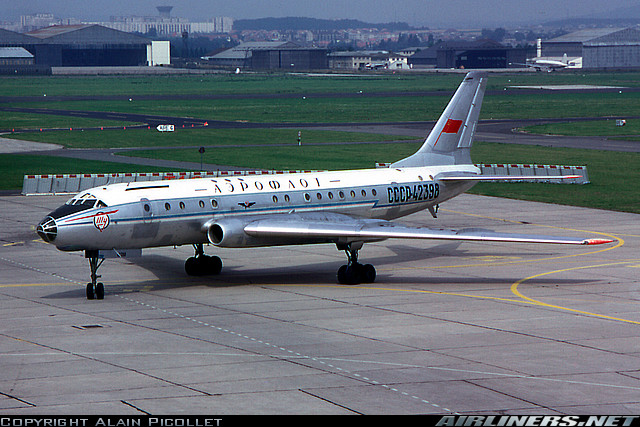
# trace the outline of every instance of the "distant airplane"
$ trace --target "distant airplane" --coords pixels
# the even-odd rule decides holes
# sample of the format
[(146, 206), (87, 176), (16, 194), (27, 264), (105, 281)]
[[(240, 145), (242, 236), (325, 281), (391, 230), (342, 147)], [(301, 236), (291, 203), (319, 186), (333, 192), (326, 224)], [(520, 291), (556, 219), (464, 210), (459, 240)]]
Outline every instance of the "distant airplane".
[(538, 71), (544, 71), (551, 72), (558, 69), (562, 69), (573, 66), (576, 64), (569, 62), (566, 54), (564, 54), (561, 60), (556, 60), (539, 57), (528, 59), (526, 64), (512, 63), (515, 65), (521, 65), (534, 68)]
[[(127, 183), (102, 186), (83, 191), (45, 217), (37, 226), (37, 232), (42, 239), (63, 251), (84, 251), (90, 265), (91, 279), (86, 288), (87, 299), (104, 299), (104, 285), (98, 281), (97, 270), (109, 253), (121, 257), (144, 248), (192, 244), (196, 253), (184, 263), (188, 275), (219, 274), (223, 264), (219, 257), (204, 255), (204, 244), (235, 248), (330, 243), (346, 253), (347, 261), (337, 272), (337, 281), (342, 284), (372, 283), (377, 277), (373, 265), (359, 263), (358, 254), (364, 243), (381, 241), (389, 238), (572, 244), (586, 245), (608, 243), (612, 240), (501, 233), (474, 229), (454, 230), (408, 226), (388, 221), (426, 209), (435, 217), (439, 204), (466, 191), (479, 181), (512, 180), (512, 176), (486, 176), (471, 162), (470, 151), (487, 82), (486, 72), (470, 72), (466, 76), (424, 143), (416, 153), (383, 169), (354, 170), (170, 181)], [(574, 177), (536, 177), (530, 179), (561, 179)]]

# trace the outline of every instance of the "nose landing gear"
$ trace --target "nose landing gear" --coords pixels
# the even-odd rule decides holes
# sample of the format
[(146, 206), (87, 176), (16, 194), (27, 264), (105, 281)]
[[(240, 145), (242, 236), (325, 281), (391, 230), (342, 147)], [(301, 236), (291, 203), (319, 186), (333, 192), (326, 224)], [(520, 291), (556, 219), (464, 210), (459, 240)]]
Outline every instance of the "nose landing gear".
[(85, 256), (89, 261), (90, 268), (91, 272), (91, 282), (86, 285), (86, 293), (87, 299), (91, 300), (96, 299), (100, 300), (104, 299), (104, 284), (96, 280), (102, 276), (97, 275), (97, 271), (104, 261), (104, 258), (100, 259), (98, 255), (100, 251), (94, 250), (85, 250)]

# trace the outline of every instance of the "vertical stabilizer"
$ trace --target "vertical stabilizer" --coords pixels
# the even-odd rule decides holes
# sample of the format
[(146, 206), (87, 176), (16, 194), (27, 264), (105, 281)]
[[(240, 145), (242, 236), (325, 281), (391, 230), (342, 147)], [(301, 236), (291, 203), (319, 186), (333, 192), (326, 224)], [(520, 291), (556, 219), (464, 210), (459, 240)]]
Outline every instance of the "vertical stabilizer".
[(471, 164), (470, 151), (479, 116), (487, 81), (487, 73), (474, 71), (467, 74), (422, 146), (416, 153), (393, 164), (392, 167), (412, 167), (459, 164)]

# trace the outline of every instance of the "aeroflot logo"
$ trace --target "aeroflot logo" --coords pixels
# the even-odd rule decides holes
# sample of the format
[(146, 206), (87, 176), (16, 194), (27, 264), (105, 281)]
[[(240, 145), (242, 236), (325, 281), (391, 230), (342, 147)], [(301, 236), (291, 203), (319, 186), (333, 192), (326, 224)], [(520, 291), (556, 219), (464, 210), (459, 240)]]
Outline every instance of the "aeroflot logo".
[(103, 212), (99, 212), (94, 216), (93, 220), (94, 226), (101, 232), (109, 226), (110, 220), (109, 215)]

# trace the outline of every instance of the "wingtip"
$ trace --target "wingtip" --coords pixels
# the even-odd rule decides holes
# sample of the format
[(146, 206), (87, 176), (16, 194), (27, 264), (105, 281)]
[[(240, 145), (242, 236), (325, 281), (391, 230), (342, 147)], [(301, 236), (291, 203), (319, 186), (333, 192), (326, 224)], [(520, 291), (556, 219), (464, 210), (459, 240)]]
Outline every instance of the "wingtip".
[(602, 244), (611, 243), (615, 240), (609, 239), (595, 238), (593, 239), (587, 239), (584, 244), (589, 245), (597, 245)]

